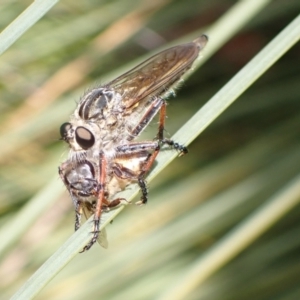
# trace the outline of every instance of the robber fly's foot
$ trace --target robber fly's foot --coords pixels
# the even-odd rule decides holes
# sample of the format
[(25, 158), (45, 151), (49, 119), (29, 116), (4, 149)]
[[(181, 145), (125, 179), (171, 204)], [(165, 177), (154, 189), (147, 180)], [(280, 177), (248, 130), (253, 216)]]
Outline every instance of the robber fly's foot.
[(94, 220), (94, 231), (90, 232), (93, 233), (93, 236), (89, 243), (78, 253), (82, 253), (89, 250), (96, 242), (99, 236), (100, 231), (99, 228), (100, 220)]
[(160, 141), (162, 144), (166, 144), (170, 146), (175, 149), (175, 150), (179, 152), (179, 157), (184, 155), (188, 153), (188, 151), (187, 147), (184, 146), (179, 144), (180, 143), (174, 142), (174, 141), (170, 139), (165, 138)]
[(100, 232), (98, 230), (97, 232), (93, 232), (94, 234), (92, 239), (91, 240), (79, 253), (82, 253), (89, 250), (96, 242), (98, 238)]

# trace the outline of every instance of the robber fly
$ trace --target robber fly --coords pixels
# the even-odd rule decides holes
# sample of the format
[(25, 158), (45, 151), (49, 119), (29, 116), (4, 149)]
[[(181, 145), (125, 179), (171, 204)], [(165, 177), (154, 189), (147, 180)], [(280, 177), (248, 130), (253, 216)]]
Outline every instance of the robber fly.
[[(164, 132), (166, 113), (166, 103), (163, 97), (167, 96), (171, 89), (191, 67), (208, 40), (205, 34), (192, 42), (176, 46), (160, 52), (114, 80), (104, 85), (90, 90), (84, 94), (69, 122), (63, 124), (60, 129), (61, 138), (70, 145), (69, 158), (58, 167), (60, 176), (70, 194), (74, 204), (76, 213), (75, 230), (80, 227), (82, 211), (87, 217), (94, 214), (94, 229), (91, 241), (84, 247), (83, 251), (87, 250), (98, 240), (102, 246), (107, 247), (104, 230), (99, 234), (101, 212), (126, 202), (126, 199), (113, 199), (116, 192), (124, 190), (127, 185), (134, 182), (138, 184), (141, 190), (141, 198), (138, 204), (145, 204), (148, 199), (148, 193), (145, 177), (152, 166), (162, 146), (166, 145), (177, 150), (180, 155), (187, 153), (187, 148), (169, 139), (164, 137)], [(157, 136), (154, 140), (138, 142), (134, 141), (152, 120), (159, 113), (159, 123)]]

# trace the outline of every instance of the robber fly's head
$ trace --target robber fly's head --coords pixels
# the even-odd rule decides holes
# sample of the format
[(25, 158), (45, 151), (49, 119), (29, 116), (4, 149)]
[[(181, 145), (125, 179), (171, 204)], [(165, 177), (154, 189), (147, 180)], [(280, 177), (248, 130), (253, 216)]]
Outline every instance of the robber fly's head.
[(68, 143), (72, 149), (72, 150), (77, 151), (88, 150), (88, 149), (92, 148), (95, 143), (95, 138), (93, 134), (90, 130), (85, 127), (81, 126), (75, 126), (68, 122), (61, 125), (60, 130), (61, 139)]

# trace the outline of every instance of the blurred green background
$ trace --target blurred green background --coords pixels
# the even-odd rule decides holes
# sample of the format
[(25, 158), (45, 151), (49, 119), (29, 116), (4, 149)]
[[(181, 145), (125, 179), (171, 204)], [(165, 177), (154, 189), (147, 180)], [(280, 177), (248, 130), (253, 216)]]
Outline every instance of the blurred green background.
[[(50, 283), (36, 299), (155, 299), (164, 293), (216, 245), (297, 176), (300, 170), (300, 62), (300, 49), (298, 44), (292, 48), (189, 146), (190, 153), (174, 161), (149, 184), (150, 194), (149, 204), (145, 207), (127, 206), (108, 228), (109, 250), (95, 246), (87, 253), (76, 256)], [(67, 146), (59, 140), (59, 126), (69, 118), (79, 98), (87, 88), (112, 79), (140, 59), (178, 39), (194, 38), (201, 32), (205, 32), (236, 5), (237, 1), (172, 0), (132, 1), (78, 1), (64, 0), (56, 5), (0, 57), (0, 223), (2, 227), (20, 212), (25, 204), (54, 179), (61, 185), (61, 192), (20, 238), (1, 254), (0, 269), (0, 299), (8, 299), (73, 232), (74, 212), (69, 196), (60, 183), (57, 168), (67, 155)], [(300, 273), (300, 206), (296, 205), (257, 238), (193, 288), (184, 299), (300, 299), (299, 277)], [(264, 7), (178, 89), (177, 96), (168, 99), (167, 133), (172, 135), (204, 104), (286, 26), (299, 14), (300, 1), (273, 0)], [(0, 1), (0, 28), (4, 30), (32, 1)], [(155, 120), (142, 136), (147, 139), (155, 136), (156, 126)]]

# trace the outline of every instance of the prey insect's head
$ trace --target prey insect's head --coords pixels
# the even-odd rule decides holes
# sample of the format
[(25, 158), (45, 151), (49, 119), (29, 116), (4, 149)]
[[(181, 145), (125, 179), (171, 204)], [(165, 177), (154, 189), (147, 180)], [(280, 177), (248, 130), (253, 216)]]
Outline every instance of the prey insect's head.
[(86, 127), (80, 126), (75, 127), (70, 123), (68, 122), (61, 125), (60, 130), (61, 139), (68, 143), (73, 150), (77, 151), (90, 149), (95, 143), (95, 138), (92, 132), (88, 129)]

